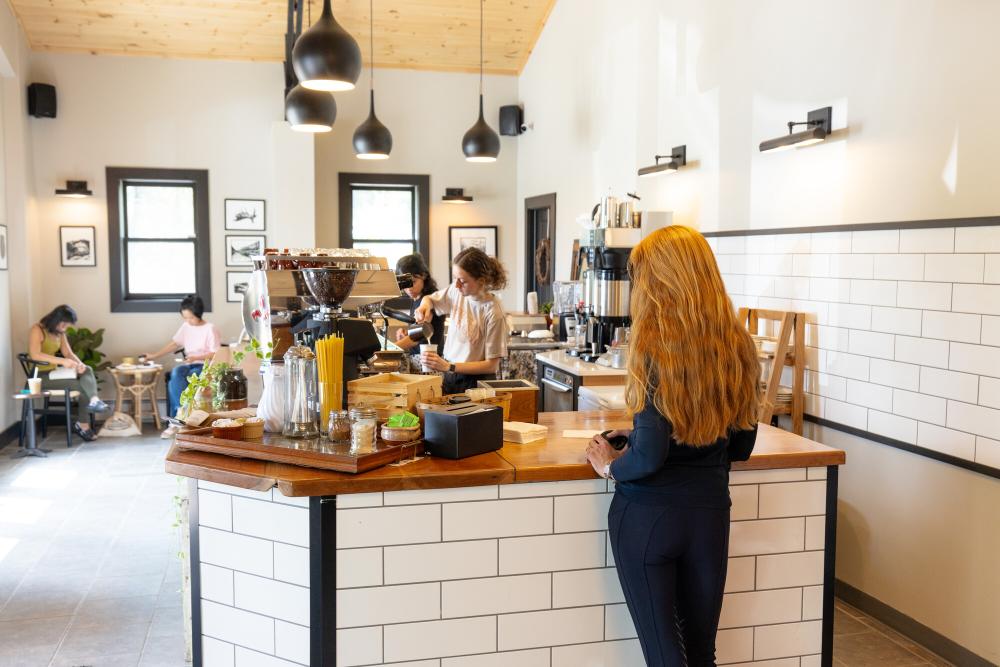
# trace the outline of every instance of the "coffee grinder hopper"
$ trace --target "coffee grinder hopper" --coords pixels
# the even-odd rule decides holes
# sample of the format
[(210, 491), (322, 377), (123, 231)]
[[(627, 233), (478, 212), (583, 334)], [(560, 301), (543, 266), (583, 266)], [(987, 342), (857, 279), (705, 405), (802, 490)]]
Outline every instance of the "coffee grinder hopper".
[(341, 314), (341, 307), (353, 290), (359, 270), (356, 266), (340, 265), (329, 265), (323, 268), (310, 268), (301, 270), (305, 284), (309, 292), (319, 305), (319, 314), (317, 319), (326, 320), (333, 319)]

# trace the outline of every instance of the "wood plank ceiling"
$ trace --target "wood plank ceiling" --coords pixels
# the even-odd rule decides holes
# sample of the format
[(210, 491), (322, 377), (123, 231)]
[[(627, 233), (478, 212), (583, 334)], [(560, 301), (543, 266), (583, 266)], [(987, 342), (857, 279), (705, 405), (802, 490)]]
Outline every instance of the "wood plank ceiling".
[[(286, 28), (287, 0), (10, 0), (33, 50), (179, 58), (266, 61), (282, 61)], [(479, 0), (374, 0), (375, 66), (444, 71), (479, 71)], [(485, 10), (485, 66), (488, 73), (518, 75), (524, 66), (556, 0), (487, 0)], [(368, 62), (369, 0), (333, 0), (334, 17), (356, 38)], [(319, 16), (323, 0), (311, 0), (313, 20)]]

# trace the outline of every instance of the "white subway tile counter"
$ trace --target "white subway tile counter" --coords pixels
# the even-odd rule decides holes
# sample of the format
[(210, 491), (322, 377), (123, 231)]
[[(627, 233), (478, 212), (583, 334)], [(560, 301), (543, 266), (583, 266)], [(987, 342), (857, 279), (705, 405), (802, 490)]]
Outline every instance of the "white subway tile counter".
[[(190, 475), (195, 454), (212, 481), (193, 481), (193, 561), (197, 566), (195, 610), (196, 667), (419, 665), (423, 667), (602, 665), (614, 667), (642, 664), (642, 656), (608, 546), (606, 515), (615, 485), (592, 475), (582, 458), (583, 442), (554, 437), (547, 443), (499, 452), (522, 482), (346, 493), (348, 481), (361, 490), (361, 479), (328, 481), (342, 492), (300, 499), (286, 497), (276, 487), (262, 493), (219, 484), (219, 471), (229, 463), (264, 478), (275, 469), (217, 455), (171, 450), (167, 467), (181, 463)], [(733, 507), (728, 578), (717, 645), (719, 665), (785, 660), (815, 664), (832, 648), (832, 543), (837, 473), (844, 454), (764, 425), (756, 455), (730, 475)], [(621, 423), (621, 413), (563, 413), (541, 416), (554, 431), (568, 419), (583, 427)], [(299, 476), (338, 474), (299, 470)]]

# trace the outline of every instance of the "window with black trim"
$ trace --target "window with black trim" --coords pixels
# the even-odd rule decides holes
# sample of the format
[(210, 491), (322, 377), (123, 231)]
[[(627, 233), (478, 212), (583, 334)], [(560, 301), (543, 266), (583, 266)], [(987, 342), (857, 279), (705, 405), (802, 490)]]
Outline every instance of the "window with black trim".
[(385, 257), (392, 269), (400, 257), (419, 251), (429, 261), (428, 231), (429, 227), (429, 176), (416, 175), (368, 174), (340, 173), (339, 178), (339, 203), (340, 243), (342, 247), (368, 249), (376, 256)]
[(108, 167), (106, 171), (108, 204), (111, 284), (111, 307), (113, 312), (169, 312), (177, 310), (184, 296), (195, 292), (201, 297), (207, 310), (211, 310), (211, 288), (208, 191), (208, 170), (194, 170)]

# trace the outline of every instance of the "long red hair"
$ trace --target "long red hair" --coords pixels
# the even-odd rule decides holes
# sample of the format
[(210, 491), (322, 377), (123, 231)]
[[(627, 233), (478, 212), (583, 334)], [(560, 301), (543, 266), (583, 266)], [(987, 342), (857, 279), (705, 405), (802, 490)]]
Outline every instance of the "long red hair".
[(675, 440), (693, 446), (711, 444), (733, 429), (749, 429), (756, 423), (760, 397), (759, 379), (760, 371), (755, 346), (745, 326), (740, 323), (728, 297), (713, 254), (702, 234), (686, 226), (671, 226), (652, 233), (634, 248), (630, 256), (632, 326), (625, 400), (631, 415), (643, 411), (650, 397), (658, 411), (672, 423)]

